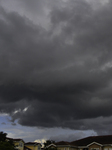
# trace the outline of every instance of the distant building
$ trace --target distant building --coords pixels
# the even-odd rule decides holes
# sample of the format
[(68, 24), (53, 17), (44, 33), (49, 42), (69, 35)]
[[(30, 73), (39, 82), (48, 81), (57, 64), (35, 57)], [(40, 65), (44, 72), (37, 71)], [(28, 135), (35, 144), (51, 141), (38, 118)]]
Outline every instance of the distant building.
[(71, 142), (69, 142), (61, 141), (54, 144), (50, 144), (48, 147), (50, 148), (57, 147), (57, 150), (112, 150), (112, 135), (106, 135), (104, 136), (92, 136), (88, 137), (78, 140)]

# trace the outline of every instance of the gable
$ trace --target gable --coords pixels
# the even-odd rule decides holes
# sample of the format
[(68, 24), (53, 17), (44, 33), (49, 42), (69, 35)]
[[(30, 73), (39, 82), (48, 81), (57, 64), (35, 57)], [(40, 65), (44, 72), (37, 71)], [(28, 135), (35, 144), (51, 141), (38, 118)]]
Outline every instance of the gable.
[(103, 146), (102, 144), (95, 142), (93, 142), (89, 144), (88, 143), (87, 147), (94, 147), (94, 146), (98, 147)]
[(46, 147), (48, 148), (55, 148), (57, 146), (55, 144), (51, 144)]

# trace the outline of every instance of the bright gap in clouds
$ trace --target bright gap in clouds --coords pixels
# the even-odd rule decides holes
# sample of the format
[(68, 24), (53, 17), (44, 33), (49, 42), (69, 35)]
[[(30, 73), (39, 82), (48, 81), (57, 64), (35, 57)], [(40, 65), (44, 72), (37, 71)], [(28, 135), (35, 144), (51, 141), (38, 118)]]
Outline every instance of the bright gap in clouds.
[(23, 110), (19, 109), (14, 111), (13, 114), (15, 114), (21, 112), (26, 112), (28, 109), (28, 107), (25, 107)]

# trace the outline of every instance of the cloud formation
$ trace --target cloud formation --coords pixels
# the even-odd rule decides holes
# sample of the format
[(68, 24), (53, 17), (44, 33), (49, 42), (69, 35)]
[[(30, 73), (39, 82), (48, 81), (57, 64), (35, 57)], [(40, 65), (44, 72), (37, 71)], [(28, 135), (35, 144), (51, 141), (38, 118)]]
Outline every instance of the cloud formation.
[[(112, 11), (112, 1), (102, 4), (99, 0), (99, 6), (98, 8), (94, 5), (84, 0), (57, 1), (56, 3), (49, 0), (43, 1), (32, 1), (32, 5), (29, 5), (30, 1), (26, 2), (21, 1), (22, 5), (24, 3), (25, 12), (26, 16), (21, 15), (20, 11), (6, 11), (6, 6), (2, 1), (2, 5), (0, 8), (0, 104), (0, 111), (4, 113), (8, 113), (12, 116), (12, 121), (18, 119), (18, 123), (27, 126), (48, 127), (46, 128), (55, 127), (69, 128), (79, 130), (87, 130), (92, 129), (102, 134), (112, 133), (110, 123), (111, 125), (112, 110), (111, 112), (112, 100), (112, 96), (111, 92), (112, 88), (112, 50), (111, 52), (112, 44), (111, 40), (112, 38), (112, 21), (111, 17)], [(45, 17), (48, 21), (45, 26), (45, 27), (30, 19), (29, 13), (27, 13), (27, 9), (31, 11), (40, 18), (45, 15), (45, 12), (49, 13)], [(35, 10), (32, 9), (36, 6)]]

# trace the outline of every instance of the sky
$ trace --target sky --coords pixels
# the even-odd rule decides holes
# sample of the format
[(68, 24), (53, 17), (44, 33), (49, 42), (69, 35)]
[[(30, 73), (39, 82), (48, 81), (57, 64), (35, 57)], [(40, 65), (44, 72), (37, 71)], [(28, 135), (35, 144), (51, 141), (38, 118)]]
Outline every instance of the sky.
[(17, 138), (21, 138), (25, 141), (30, 141), (51, 139), (57, 141), (63, 140), (68, 141), (73, 141), (88, 136), (112, 134), (112, 65), (112, 0), (9, 0), (0, 0), (0, 130), (8, 134), (8, 137)]

